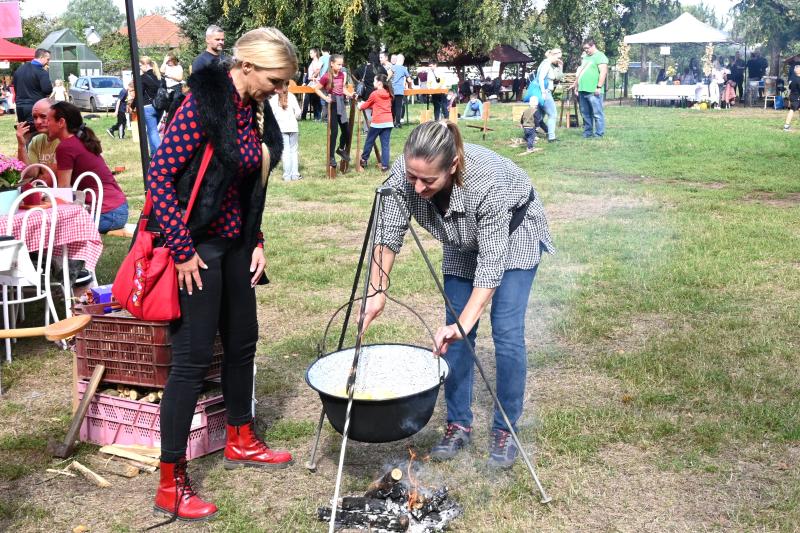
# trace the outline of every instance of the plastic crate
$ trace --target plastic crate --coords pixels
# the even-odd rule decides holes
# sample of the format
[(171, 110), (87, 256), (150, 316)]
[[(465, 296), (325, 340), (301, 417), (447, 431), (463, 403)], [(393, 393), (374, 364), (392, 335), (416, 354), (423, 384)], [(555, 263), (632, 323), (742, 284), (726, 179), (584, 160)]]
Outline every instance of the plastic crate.
[[(160, 448), (160, 405), (96, 393), (90, 404), (80, 430), (80, 441), (102, 445), (118, 444), (123, 445), (132, 444)], [(226, 412), (222, 395), (197, 402), (187, 444), (187, 459), (194, 459), (214, 452), (224, 448), (226, 441)], [(78, 381), (78, 391), (81, 398), (86, 389), (88, 381)]]
[[(79, 379), (89, 379), (96, 365), (101, 363), (105, 365), (104, 382), (124, 384), (152, 388), (163, 388), (167, 381), (171, 364), (171, 342), (168, 322), (145, 321), (137, 319), (124, 310), (103, 315), (103, 310), (109, 307), (109, 303), (76, 306), (75, 314), (93, 314), (93, 320), (83, 331), (77, 334), (75, 347)], [(221, 340), (218, 334), (215, 340), (212, 362), (206, 379), (218, 378), (221, 374), (223, 351)]]

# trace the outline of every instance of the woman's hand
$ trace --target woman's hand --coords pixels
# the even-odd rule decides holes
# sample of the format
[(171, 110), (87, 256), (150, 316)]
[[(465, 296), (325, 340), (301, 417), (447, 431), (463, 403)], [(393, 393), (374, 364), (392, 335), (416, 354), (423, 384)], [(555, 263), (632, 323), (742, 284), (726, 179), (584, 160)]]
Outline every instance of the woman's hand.
[(434, 340), (435, 344), (433, 348), (434, 354), (438, 356), (442, 356), (445, 355), (449, 347), (449, 345), (459, 340), (463, 339), (456, 324), (451, 324), (439, 328), (434, 336)]
[(256, 246), (253, 251), (251, 259), (250, 272), (254, 274), (251, 279), (251, 288), (254, 288), (263, 274), (266, 263), (266, 261), (263, 248)]
[(333, 100), (331, 96), (326, 96), (322, 98), (326, 101), (326, 102), (330, 104), (332, 101)]
[(377, 292), (377, 293), (367, 298), (367, 300), (363, 320), (363, 327), (362, 334), (367, 331), (367, 329), (371, 322), (380, 316), (384, 309), (386, 301), (386, 295), (382, 292)]
[(193, 292), (193, 283), (198, 289), (202, 291), (202, 281), (199, 270), (201, 268), (205, 270), (208, 268), (197, 253), (191, 259), (183, 263), (176, 263), (175, 265), (177, 272), (179, 290), (184, 290), (184, 286), (190, 296)]

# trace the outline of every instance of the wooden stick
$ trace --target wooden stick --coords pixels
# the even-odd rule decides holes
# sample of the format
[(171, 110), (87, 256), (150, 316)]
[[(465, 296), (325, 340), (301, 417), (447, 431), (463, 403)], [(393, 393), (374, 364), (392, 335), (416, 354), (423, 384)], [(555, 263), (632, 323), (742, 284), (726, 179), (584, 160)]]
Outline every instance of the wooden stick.
[(120, 457), (118, 457), (118, 460), (125, 463), (137, 468), (142, 471), (150, 473), (154, 473), (158, 468), (158, 467), (147, 464), (142, 463), (134, 460)]
[(76, 474), (63, 470), (53, 469), (48, 468), (46, 471), (47, 472), (53, 473), (70, 477), (76, 477)]
[(144, 464), (156, 467), (159, 466), (159, 460), (138, 453), (132, 452), (115, 445), (108, 445), (100, 448), (99, 452), (134, 460)]
[(104, 472), (127, 478), (132, 478), (138, 476), (140, 472), (140, 469), (128, 463), (124, 463), (120, 461), (114, 460), (112, 456), (106, 458), (95, 456), (90, 456), (89, 461), (92, 466), (99, 469)]
[(73, 461), (70, 466), (71, 469), (75, 470), (97, 486), (103, 488), (111, 487), (111, 483), (101, 476), (88, 468), (77, 461)]

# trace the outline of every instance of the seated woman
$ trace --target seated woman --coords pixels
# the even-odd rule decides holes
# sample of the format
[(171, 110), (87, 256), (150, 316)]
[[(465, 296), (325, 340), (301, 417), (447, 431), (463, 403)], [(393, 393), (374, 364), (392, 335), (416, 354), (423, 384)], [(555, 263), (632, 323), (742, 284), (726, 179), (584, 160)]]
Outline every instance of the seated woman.
[[(100, 141), (92, 130), (86, 126), (77, 107), (67, 102), (57, 102), (51, 106), (48, 116), (48, 138), (52, 140), (58, 138), (60, 142), (56, 150), (57, 178), (59, 187), (71, 187), (74, 180), (85, 172), (90, 171), (99, 176), (103, 189), (103, 198), (99, 228), (101, 233), (125, 227), (128, 216), (128, 206), (125, 196), (105, 162), (101, 156), (102, 150)], [(97, 192), (94, 180), (83, 182), (87, 184), (86, 188)]]

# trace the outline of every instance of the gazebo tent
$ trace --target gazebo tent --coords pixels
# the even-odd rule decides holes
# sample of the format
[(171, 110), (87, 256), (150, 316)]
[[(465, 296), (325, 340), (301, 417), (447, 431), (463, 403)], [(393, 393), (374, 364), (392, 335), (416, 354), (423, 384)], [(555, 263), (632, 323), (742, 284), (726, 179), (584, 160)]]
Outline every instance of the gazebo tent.
[(21, 62), (29, 61), (34, 58), (35, 50), (11, 42), (0, 37), (0, 61)]
[(71, 74), (78, 76), (102, 74), (102, 62), (86, 44), (80, 41), (70, 29), (62, 29), (49, 34), (39, 46), (50, 51), (51, 55), (49, 67), (50, 80), (65, 79)]
[(510, 45), (500, 44), (490, 51), (488, 55), (475, 55), (471, 53), (462, 53), (450, 60), (442, 63), (458, 69), (473, 65), (478, 66), (482, 73), (482, 65), (489, 61), (498, 61), (500, 64), (499, 72), (501, 76), (506, 64), (522, 64), (533, 63), (534, 60)]
[(683, 13), (676, 19), (662, 26), (636, 34), (625, 36), (624, 42), (628, 44), (665, 44), (688, 43), (712, 43), (729, 42), (730, 38), (727, 33), (700, 21), (689, 13)]

